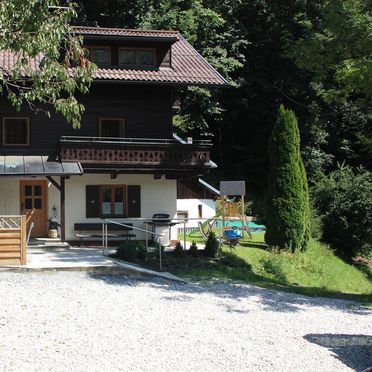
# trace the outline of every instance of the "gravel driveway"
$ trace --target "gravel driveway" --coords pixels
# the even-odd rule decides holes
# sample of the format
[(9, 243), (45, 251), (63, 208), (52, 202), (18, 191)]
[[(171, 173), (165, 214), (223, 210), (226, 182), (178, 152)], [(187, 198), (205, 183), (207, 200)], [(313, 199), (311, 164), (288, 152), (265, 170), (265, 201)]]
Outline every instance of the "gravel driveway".
[(225, 283), (217, 281), (206, 284), (182, 284), (157, 280), (136, 280), (121, 276), (94, 276), (79, 272), (54, 272), (50, 273), (0, 273), (0, 371), (214, 371), (360, 371), (372, 364), (372, 316), (370, 310), (350, 301), (309, 297), (242, 284)]

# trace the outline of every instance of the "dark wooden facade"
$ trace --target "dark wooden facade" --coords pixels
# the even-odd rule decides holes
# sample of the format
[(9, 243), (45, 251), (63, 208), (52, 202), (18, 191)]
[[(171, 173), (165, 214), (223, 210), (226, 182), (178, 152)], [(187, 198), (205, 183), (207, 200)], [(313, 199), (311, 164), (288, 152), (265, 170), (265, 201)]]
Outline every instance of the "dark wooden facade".
[[(149, 86), (95, 83), (91, 88), (89, 94), (80, 98), (81, 103), (86, 107), (82, 119), (80, 129), (73, 129), (61, 115), (52, 115), (51, 119), (42, 113), (36, 114), (25, 105), (18, 113), (4, 97), (1, 101), (0, 108), (0, 121), (4, 117), (28, 117), (30, 121), (30, 146), (1, 146), (0, 151), (2, 155), (19, 154), (33, 154), (48, 155), (58, 150), (60, 136), (79, 136), (98, 137), (99, 118), (123, 118), (125, 123), (125, 137), (132, 138), (172, 138), (172, 88), (165, 86)], [(0, 144), (4, 143), (2, 139), (3, 131), (0, 130)]]
[(177, 199), (217, 199), (219, 196), (212, 192), (200, 183), (198, 177), (191, 177), (187, 179), (181, 179), (177, 181)]

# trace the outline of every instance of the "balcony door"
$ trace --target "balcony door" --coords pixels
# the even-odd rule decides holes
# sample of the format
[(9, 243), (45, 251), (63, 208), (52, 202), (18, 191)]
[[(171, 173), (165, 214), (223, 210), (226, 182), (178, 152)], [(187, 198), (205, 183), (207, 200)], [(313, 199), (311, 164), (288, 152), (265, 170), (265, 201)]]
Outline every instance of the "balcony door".
[(35, 224), (31, 236), (34, 237), (46, 237), (47, 235), (47, 181), (41, 180), (20, 180), (20, 214), (26, 214), (27, 224), (27, 232), (32, 221)]

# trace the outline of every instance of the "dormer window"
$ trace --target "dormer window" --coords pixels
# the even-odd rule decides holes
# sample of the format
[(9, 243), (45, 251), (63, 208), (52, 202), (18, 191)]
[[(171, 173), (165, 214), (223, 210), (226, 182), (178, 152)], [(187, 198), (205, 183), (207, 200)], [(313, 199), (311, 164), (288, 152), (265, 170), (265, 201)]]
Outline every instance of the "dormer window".
[(119, 65), (124, 66), (130, 66), (135, 67), (139, 66), (144, 67), (155, 67), (155, 49), (149, 49), (127, 48), (119, 48)]
[(88, 52), (88, 57), (91, 61), (99, 66), (102, 65), (110, 65), (111, 63), (111, 51), (110, 47), (103, 47), (95, 46), (93, 47), (88, 47), (86, 48)]

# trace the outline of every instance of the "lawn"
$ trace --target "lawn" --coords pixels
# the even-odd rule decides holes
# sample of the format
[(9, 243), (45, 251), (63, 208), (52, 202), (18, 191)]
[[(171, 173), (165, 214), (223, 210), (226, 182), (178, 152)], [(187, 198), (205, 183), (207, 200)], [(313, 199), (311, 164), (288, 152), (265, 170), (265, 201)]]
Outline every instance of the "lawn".
[[(263, 286), (276, 286), (311, 295), (329, 295), (354, 294), (357, 299), (372, 301), (372, 292), (371, 271), (366, 266), (362, 269), (345, 262), (333, 254), (332, 250), (320, 243), (312, 240), (307, 251), (293, 254), (284, 252), (281, 253), (268, 249), (264, 242), (264, 233), (258, 232), (253, 234), (253, 239), (242, 239), (239, 245), (231, 249), (227, 246), (223, 246), (223, 256), (218, 259), (208, 259), (204, 257), (193, 258), (188, 256), (181, 258), (165, 257), (165, 269), (181, 276), (196, 278), (224, 278), (244, 281)], [(203, 239), (197, 232), (187, 236), (187, 240), (193, 240), (199, 243), (204, 243)]]

